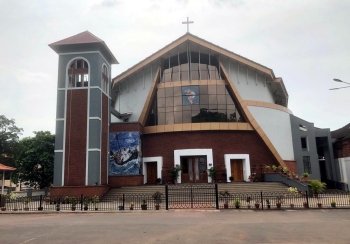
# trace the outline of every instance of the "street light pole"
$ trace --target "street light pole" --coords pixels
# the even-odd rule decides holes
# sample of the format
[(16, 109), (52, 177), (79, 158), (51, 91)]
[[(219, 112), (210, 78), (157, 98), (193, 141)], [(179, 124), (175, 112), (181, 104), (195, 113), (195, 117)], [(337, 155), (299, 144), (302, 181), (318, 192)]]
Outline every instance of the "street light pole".
[(339, 89), (348, 88), (350, 87), (350, 83), (346, 82), (336, 78), (332, 79), (337, 82), (348, 84), (349, 86), (342, 87), (336, 88), (332, 88), (328, 90), (335, 90)]

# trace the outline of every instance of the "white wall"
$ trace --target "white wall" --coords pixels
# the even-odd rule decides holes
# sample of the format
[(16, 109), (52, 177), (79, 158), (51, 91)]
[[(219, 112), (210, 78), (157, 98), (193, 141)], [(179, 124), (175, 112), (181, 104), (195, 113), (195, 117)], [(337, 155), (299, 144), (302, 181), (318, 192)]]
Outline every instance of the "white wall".
[[(115, 104), (115, 109), (122, 114), (128, 112), (132, 112), (132, 114), (129, 118), (129, 122), (133, 122), (138, 121), (150, 90), (153, 81), (158, 67), (157, 65), (153, 64), (151, 69), (151, 65), (149, 65), (135, 75), (130, 76), (126, 79), (122, 80), (117, 86), (120, 91), (117, 96)], [(111, 122), (121, 122), (123, 121), (111, 115)]]
[(267, 108), (252, 106), (248, 106), (248, 108), (254, 118), (268, 137), (277, 151), (279, 153), (283, 160), (294, 160), (294, 156), (292, 136), (291, 128), (290, 115), (287, 113), (279, 110)]
[[(244, 100), (253, 100), (267, 102), (271, 103), (275, 103), (272, 92), (270, 90), (267, 84), (265, 84), (265, 79), (262, 73), (259, 73), (254, 70), (250, 69), (246, 66), (241, 64), (239, 66), (237, 61), (226, 59), (221, 59), (222, 62), (232, 81), (234, 85), (237, 89), (239, 93)], [(247, 74), (247, 68), (248, 70), (248, 77)]]

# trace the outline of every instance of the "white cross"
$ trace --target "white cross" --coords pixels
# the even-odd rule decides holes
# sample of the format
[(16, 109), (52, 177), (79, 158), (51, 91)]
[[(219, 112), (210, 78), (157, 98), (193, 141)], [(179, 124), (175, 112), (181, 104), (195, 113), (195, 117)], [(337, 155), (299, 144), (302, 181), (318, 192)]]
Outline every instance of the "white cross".
[(195, 23), (193, 21), (189, 21), (189, 17), (187, 17), (187, 21), (186, 22), (182, 22), (182, 24), (187, 24), (187, 33), (189, 33), (189, 24)]

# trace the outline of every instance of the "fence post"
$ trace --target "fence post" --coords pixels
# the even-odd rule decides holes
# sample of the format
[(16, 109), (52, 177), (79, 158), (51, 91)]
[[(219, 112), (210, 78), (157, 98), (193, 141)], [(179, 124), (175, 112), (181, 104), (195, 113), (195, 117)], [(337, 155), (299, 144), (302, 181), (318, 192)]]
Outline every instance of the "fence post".
[(81, 206), (81, 211), (83, 211), (83, 197), (84, 197), (82, 193), (81, 196), (81, 202), (80, 200)]
[(123, 192), (123, 203), (122, 207), (123, 205), (122, 210), (125, 210), (125, 194)]
[(262, 209), (264, 209), (263, 197), (262, 190), (261, 192), (261, 201)]
[(169, 210), (168, 201), (168, 184), (166, 184), (165, 187), (165, 196), (166, 200), (165, 198), (166, 202), (166, 210)]
[(43, 210), (42, 203), (42, 195), (40, 195), (39, 205), (38, 210), (41, 211)]
[(219, 203), (218, 190), (218, 186), (216, 182), (215, 185), (215, 190), (216, 204), (216, 209), (219, 209)]
[(308, 191), (306, 191), (306, 198), (307, 208), (309, 208), (309, 202), (308, 195)]

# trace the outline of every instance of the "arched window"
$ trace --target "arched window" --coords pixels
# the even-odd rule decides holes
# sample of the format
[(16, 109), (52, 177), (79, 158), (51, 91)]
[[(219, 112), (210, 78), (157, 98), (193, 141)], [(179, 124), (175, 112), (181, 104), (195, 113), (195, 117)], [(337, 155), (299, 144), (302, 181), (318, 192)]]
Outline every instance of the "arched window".
[(89, 73), (88, 68), (88, 64), (85, 60), (81, 59), (74, 59), (69, 66), (68, 72), (69, 80), (68, 87), (87, 87), (88, 85)]
[(108, 93), (109, 80), (108, 75), (108, 70), (106, 65), (103, 65), (102, 70), (102, 82), (101, 87), (103, 92), (104, 91), (107, 95)]

